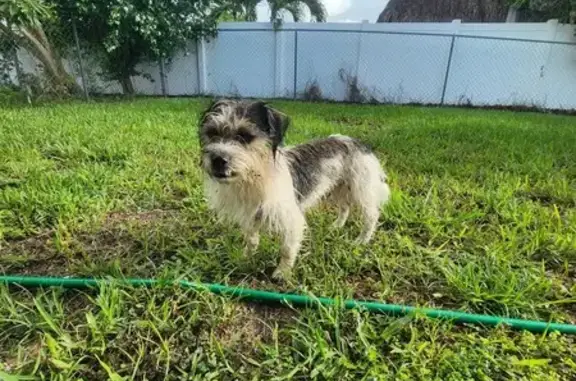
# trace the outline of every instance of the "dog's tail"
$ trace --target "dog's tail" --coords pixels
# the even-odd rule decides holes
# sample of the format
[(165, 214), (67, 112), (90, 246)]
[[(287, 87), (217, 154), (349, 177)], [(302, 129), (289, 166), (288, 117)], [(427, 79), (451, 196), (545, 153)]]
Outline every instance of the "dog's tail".
[(379, 202), (381, 205), (385, 204), (389, 201), (391, 193), (390, 188), (388, 184), (388, 176), (384, 171), (377, 157), (371, 152), (371, 160), (375, 169), (378, 173), (379, 179), (380, 180), (378, 186), (377, 195), (378, 193)]
[(381, 205), (388, 203), (391, 193), (390, 188), (387, 182), (387, 178), (386, 174), (382, 171), (381, 180), (381, 186), (380, 193), (381, 201)]
[[(354, 158), (353, 163), (354, 170), (353, 171), (358, 178), (354, 183), (359, 188), (358, 193), (365, 193), (367, 192), (371, 194), (370, 198), (377, 201), (381, 206), (389, 201), (391, 192), (388, 183), (388, 178), (382, 167), (380, 162), (371, 148), (360, 141), (354, 138), (345, 135), (333, 134), (330, 137), (344, 142), (350, 146)], [(369, 188), (364, 184), (370, 184)]]
[(351, 177), (352, 192), (353, 196), (360, 205), (368, 205), (376, 207), (387, 203), (390, 197), (390, 188), (387, 182), (387, 176), (382, 167), (378, 159), (373, 152), (366, 151), (357, 151), (353, 156), (350, 175)]

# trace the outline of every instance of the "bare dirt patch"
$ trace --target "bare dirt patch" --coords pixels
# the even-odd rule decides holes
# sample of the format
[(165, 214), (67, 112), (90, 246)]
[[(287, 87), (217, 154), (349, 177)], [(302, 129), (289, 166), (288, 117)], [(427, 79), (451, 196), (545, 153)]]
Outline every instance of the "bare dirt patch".
[(230, 313), (230, 317), (216, 327), (215, 334), (219, 342), (229, 348), (233, 348), (241, 353), (254, 351), (259, 344), (272, 342), (277, 328), (292, 321), (297, 316), (297, 312), (289, 308), (251, 303), (240, 303), (233, 306), (233, 310)]
[(113, 212), (106, 216), (102, 225), (95, 231), (86, 231), (72, 232), (69, 238), (56, 244), (57, 239), (55, 230), (48, 230), (37, 235), (20, 240), (11, 240), (0, 243), (0, 272), (18, 275), (70, 275), (75, 274), (79, 267), (83, 267), (85, 263), (91, 263), (94, 267), (114, 261), (137, 262), (145, 258), (134, 258), (143, 250), (142, 236), (155, 225), (162, 226), (173, 223), (177, 220), (178, 214), (176, 210), (152, 210), (140, 212)]

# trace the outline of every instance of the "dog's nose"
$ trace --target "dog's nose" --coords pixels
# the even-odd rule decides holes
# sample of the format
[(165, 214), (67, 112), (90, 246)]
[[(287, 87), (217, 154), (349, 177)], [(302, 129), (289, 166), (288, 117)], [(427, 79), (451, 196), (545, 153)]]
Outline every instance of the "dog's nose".
[(228, 168), (228, 160), (220, 156), (213, 156), (211, 160), (213, 173), (217, 176), (222, 176), (222, 177), (226, 176), (226, 172)]

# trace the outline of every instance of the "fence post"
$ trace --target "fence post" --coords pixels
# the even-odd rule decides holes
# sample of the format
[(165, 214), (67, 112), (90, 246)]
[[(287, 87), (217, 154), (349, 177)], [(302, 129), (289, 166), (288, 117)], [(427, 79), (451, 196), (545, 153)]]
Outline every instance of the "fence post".
[(297, 92), (298, 70), (298, 30), (295, 30), (294, 39), (294, 46), (293, 71), (294, 69), (293, 79), (294, 83), (293, 84), (293, 99), (297, 99)]
[(356, 59), (355, 64), (354, 76), (356, 83), (361, 83), (359, 76), (360, 71), (360, 67), (362, 52), (362, 42), (364, 37), (364, 33), (365, 27), (369, 22), (368, 20), (362, 20), (362, 22), (360, 25), (358, 33), (357, 46), (357, 55)]
[(83, 63), (82, 58), (77, 30), (76, 25), (75, 18), (71, 17), (73, 37), (75, 42), (76, 53), (80, 72), (85, 101), (89, 101), (89, 96)]
[(12, 58), (14, 63), (14, 67), (16, 72), (16, 77), (18, 81), (19, 86), (23, 87), (24, 83), (23, 74), (20, 66), (19, 61), (17, 50), (17, 46), (15, 46), (11, 49), (13, 57)]
[(164, 58), (165, 57), (161, 56), (158, 63), (159, 65), (159, 71), (162, 95), (165, 97), (167, 96), (167, 91), (166, 78), (165, 71)]
[(285, 71), (286, 65), (285, 48), (286, 30), (283, 29), (273, 30), (274, 36), (274, 76), (273, 74), (274, 82), (274, 90), (273, 97), (278, 98), (289, 97), (289, 93), (287, 94), (285, 90)]
[(27, 103), (31, 104), (32, 102), (31, 92), (30, 88), (26, 82), (24, 78), (24, 74), (20, 65), (18, 54), (18, 48), (16, 44), (12, 49), (13, 58), (16, 75), (20, 88), (24, 90), (26, 94)]
[(440, 104), (440, 105), (444, 105), (445, 101), (445, 98), (447, 87), (451, 66), (453, 57), (453, 53), (456, 37), (457, 32), (458, 34), (458, 28), (462, 20), (457, 19), (452, 21), (453, 26), (455, 27), (452, 33), (451, 41), (448, 59), (444, 79)]
[(207, 83), (206, 62), (205, 40), (201, 37), (197, 39), (196, 47), (197, 69), (198, 95), (204, 96), (208, 95)]
[(201, 62), (200, 55), (200, 44), (198, 39), (197, 38), (195, 46), (196, 52), (195, 51), (196, 61), (196, 71), (197, 77), (196, 75), (197, 87), (197, 93), (194, 95), (201, 95), (201, 78), (200, 80), (201, 74), (200, 70), (201, 72), (200, 66)]
[(449, 53), (447, 65), (444, 78), (442, 93), (440, 105), (444, 105), (447, 86), (450, 71), (455, 41), (455, 35), (452, 35), (451, 39), (451, 43)]

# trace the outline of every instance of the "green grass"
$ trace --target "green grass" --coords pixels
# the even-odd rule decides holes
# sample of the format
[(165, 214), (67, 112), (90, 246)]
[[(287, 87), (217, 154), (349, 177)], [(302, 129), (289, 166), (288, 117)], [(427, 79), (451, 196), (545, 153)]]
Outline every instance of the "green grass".
[[(341, 231), (329, 230), (335, 215), (332, 210), (316, 210), (309, 215), (310, 231), (290, 284), (275, 284), (268, 278), (277, 260), (278, 242), (272, 237), (265, 237), (257, 254), (245, 260), (238, 230), (218, 224), (202, 198), (196, 124), (204, 100), (145, 100), (129, 102), (49, 105), (32, 108), (7, 107), (0, 110), (0, 272), (8, 274), (40, 274), (86, 276), (172, 277), (336, 297), (370, 299), (517, 317), (576, 323), (576, 118), (563, 116), (475, 110), (273, 102), (294, 119), (286, 140), (290, 145), (337, 132), (361, 138), (373, 147), (391, 177), (393, 200), (384, 210), (375, 239), (363, 248), (351, 243), (360, 228), (353, 222)], [(398, 319), (333, 308), (307, 311), (249, 305), (191, 290), (106, 288), (90, 291), (0, 289), (0, 380), (10, 374), (49, 380), (270, 380), (306, 379), (327, 380), (576, 380), (576, 344), (573, 337), (454, 325), (414, 316)]]

